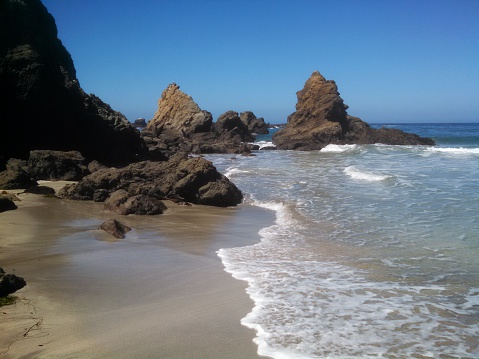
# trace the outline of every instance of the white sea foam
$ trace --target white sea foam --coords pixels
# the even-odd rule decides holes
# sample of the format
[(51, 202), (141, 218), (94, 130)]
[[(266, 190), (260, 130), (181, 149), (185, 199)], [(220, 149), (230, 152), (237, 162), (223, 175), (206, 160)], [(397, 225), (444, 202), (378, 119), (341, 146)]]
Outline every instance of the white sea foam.
[(424, 149), (426, 153), (439, 153), (452, 156), (464, 156), (479, 155), (479, 148), (470, 148), (456, 147), (458, 148), (452, 147), (427, 147)]
[(342, 145), (330, 144), (320, 150), (320, 152), (327, 153), (341, 153), (351, 151), (358, 149), (358, 145)]
[(378, 181), (382, 181), (393, 178), (393, 176), (389, 175), (384, 175), (371, 172), (357, 169), (357, 168), (353, 166), (349, 166), (344, 169), (344, 173), (352, 178), (356, 180), (361, 180), (374, 182)]
[(240, 168), (233, 167), (231, 167), (227, 169), (224, 175), (229, 179), (235, 176), (236, 175), (240, 174), (249, 173), (249, 171), (238, 169)]
[(276, 147), (273, 143), (272, 141), (257, 141), (259, 142), (254, 142), (254, 144), (259, 146), (260, 148), (261, 149), (267, 147)]

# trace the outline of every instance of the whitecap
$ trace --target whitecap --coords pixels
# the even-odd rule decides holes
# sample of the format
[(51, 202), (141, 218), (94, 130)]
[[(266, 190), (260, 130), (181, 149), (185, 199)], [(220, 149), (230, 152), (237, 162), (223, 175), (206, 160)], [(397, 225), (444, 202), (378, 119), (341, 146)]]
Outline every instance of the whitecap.
[(343, 172), (347, 175), (356, 180), (361, 180), (374, 182), (378, 181), (382, 181), (393, 178), (393, 176), (389, 175), (378, 174), (371, 172), (360, 170), (353, 166), (350, 166), (345, 168)]
[(341, 153), (350, 151), (355, 150), (358, 148), (358, 145), (342, 145), (330, 144), (320, 150), (320, 152), (327, 153)]
[(439, 153), (447, 155), (456, 156), (462, 156), (479, 155), (479, 148), (448, 147), (429, 147), (424, 149), (428, 153)]
[(233, 167), (231, 167), (227, 169), (224, 175), (229, 179), (232, 177), (233, 177), (238, 174), (247, 173), (249, 173), (249, 171), (238, 169), (240, 168)]

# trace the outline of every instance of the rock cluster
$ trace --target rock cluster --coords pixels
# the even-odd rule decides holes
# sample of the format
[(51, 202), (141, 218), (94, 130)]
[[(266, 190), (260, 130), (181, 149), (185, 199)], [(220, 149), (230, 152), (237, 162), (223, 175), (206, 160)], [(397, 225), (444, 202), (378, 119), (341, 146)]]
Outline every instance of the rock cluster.
[(96, 96), (86, 94), (80, 86), (71, 56), (58, 38), (56, 25), (54, 20), (40, 0), (1, 0), (0, 5), (0, 151), (3, 163), (11, 157), (25, 159), (31, 150), (40, 149), (65, 150), (78, 150), (89, 160), (96, 159), (109, 164), (122, 163), (133, 160), (146, 151), (146, 147), (139, 134), (121, 113), (115, 111)]
[(198, 153), (236, 153), (249, 152), (253, 147), (247, 143), (254, 141), (255, 137), (252, 133), (252, 129), (260, 129), (264, 123), (264, 119), (258, 119), (250, 112), (246, 115), (240, 115), (232, 110), (221, 115), (214, 123), (211, 113), (200, 108), (190, 96), (181, 91), (177, 84), (171, 83), (163, 92), (158, 102), (158, 108), (153, 119), (149, 121), (147, 125), (141, 133), (149, 148), (151, 158), (164, 159), (179, 151)]
[(424, 138), (398, 130), (383, 128), (379, 130), (374, 129), (357, 117), (348, 116), (347, 111), (348, 107), (340, 96), (335, 81), (327, 80), (316, 70), (306, 82), (304, 88), (297, 93), (296, 111), (288, 117), (288, 121), (284, 128), (273, 134), (273, 142), (279, 149), (296, 150), (318, 150), (332, 143), (337, 144), (367, 144), (378, 143), (394, 145), (434, 145), (434, 141), (428, 138)]
[[(79, 183), (67, 186), (59, 193), (61, 197), (80, 200), (92, 200), (103, 202), (114, 194), (122, 199), (115, 205), (120, 212), (125, 210), (125, 214), (130, 213), (122, 205), (128, 203), (137, 208), (146, 208), (146, 212), (153, 208), (162, 206), (155, 203), (150, 197), (160, 200), (167, 199), (224, 207), (238, 205), (242, 199), (242, 192), (223, 175), (218, 172), (211, 162), (199, 157), (189, 158), (185, 153), (178, 153), (166, 161), (145, 161), (134, 163), (122, 168), (109, 168), (101, 169), (85, 177)], [(149, 204), (138, 205), (140, 198), (142, 202), (149, 201)], [(114, 193), (119, 190), (123, 190), (126, 192)]]

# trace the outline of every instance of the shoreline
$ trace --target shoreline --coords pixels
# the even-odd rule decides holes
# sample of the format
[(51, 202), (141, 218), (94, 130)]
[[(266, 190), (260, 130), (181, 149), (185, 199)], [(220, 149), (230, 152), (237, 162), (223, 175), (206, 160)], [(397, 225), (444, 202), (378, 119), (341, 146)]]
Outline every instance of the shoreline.
[[(0, 358), (14, 358), (29, 356), (55, 358), (59, 357), (146, 358), (261, 358), (253, 341), (256, 332), (241, 325), (240, 321), (255, 305), (245, 291), (247, 283), (235, 279), (227, 273), (216, 251), (223, 248), (251, 245), (260, 241), (258, 230), (274, 222), (274, 215), (266, 209), (245, 205), (229, 208), (219, 208), (195, 205), (186, 207), (167, 202), (168, 209), (164, 214), (156, 216), (120, 216), (104, 211), (102, 203), (63, 200), (30, 194), (20, 194), (19, 209), (0, 213), (0, 265), (8, 272), (23, 277), (27, 282), (27, 286), (14, 294), (22, 299), (15, 305), (2, 307), (0, 330), (5, 333), (0, 340)], [(113, 217), (134, 229), (124, 239), (118, 240), (97, 229), (101, 222)], [(59, 188), (62, 182), (44, 183)]]

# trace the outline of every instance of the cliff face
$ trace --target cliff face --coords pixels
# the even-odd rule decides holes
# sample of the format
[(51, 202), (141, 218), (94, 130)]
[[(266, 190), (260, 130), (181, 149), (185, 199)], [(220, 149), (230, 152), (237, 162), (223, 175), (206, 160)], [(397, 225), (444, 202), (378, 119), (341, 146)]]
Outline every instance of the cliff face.
[(327, 80), (316, 70), (306, 82), (303, 89), (296, 94), (298, 99), (295, 112), (288, 117), (288, 121), (285, 127), (274, 134), (273, 141), (278, 149), (297, 150), (318, 150), (332, 143), (339, 144), (368, 144), (379, 143), (395, 145), (435, 145), (433, 140), (406, 133), (402, 131), (383, 128), (379, 130), (374, 129), (359, 118), (348, 116), (347, 111), (348, 107), (340, 96), (335, 81)]
[(4, 161), (10, 157), (27, 158), (30, 150), (39, 149), (70, 150), (79, 150), (87, 159), (96, 159), (106, 163), (120, 163), (135, 159), (137, 154), (145, 152), (145, 145), (138, 133), (121, 113), (115, 111), (96, 96), (87, 94), (81, 89), (71, 56), (58, 38), (56, 25), (54, 20), (40, 0), (1, 0), (0, 5), (0, 154)]

